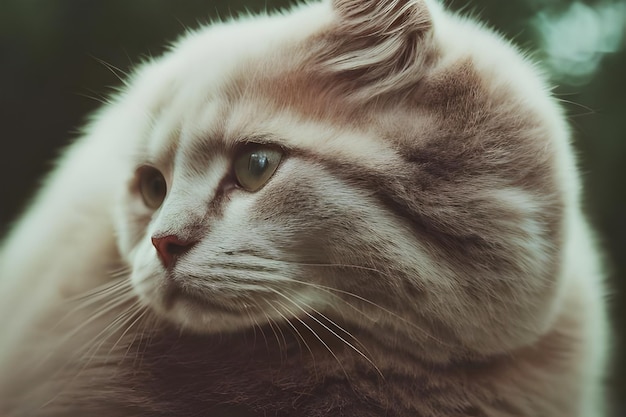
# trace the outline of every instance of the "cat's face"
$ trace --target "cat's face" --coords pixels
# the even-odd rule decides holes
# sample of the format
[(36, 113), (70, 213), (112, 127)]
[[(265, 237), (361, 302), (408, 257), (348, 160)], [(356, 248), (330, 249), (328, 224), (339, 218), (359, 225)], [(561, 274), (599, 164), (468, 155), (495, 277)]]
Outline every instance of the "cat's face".
[[(144, 67), (117, 105), (135, 115), (130, 143), (129, 184), (123, 191), (118, 218), (120, 252), (132, 268), (131, 279), (140, 299), (157, 313), (187, 329), (207, 333), (238, 330), (277, 321), (327, 317), (378, 332), (389, 341), (434, 346), (450, 352), (492, 353), (526, 343), (548, 325), (558, 284), (556, 280), (563, 199), (558, 176), (561, 162), (555, 157), (565, 140), (559, 116), (526, 64), (495, 37), (443, 13), (437, 6), (418, 1), (339, 1), (305, 6), (285, 16), (266, 17), (218, 25), (187, 37), (166, 56)], [(498, 69), (503, 59), (513, 63)]]

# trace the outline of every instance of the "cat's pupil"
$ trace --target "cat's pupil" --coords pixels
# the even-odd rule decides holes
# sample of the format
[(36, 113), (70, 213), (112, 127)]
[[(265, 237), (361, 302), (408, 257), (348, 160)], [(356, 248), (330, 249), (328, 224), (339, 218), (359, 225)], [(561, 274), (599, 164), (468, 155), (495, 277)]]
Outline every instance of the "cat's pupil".
[(140, 190), (144, 203), (149, 207), (156, 210), (162, 203), (167, 192), (167, 186), (164, 177), (157, 169), (150, 167), (142, 167), (139, 172), (140, 178)]
[(234, 173), (239, 186), (248, 191), (253, 192), (261, 188), (270, 178), (278, 166), (282, 156), (282, 152), (277, 149), (268, 147), (261, 145), (254, 145), (253, 150), (248, 147), (243, 149), (242, 153), (238, 155), (235, 159), (233, 167)]
[(159, 177), (154, 176), (151, 180), (149, 188), (150, 190), (151, 195), (155, 200), (159, 199), (162, 194), (164, 194), (164, 185), (163, 180)]
[(264, 173), (267, 168), (269, 164), (268, 157), (264, 154), (256, 153), (252, 153), (249, 160), (248, 167), (249, 173), (254, 177), (260, 177)]

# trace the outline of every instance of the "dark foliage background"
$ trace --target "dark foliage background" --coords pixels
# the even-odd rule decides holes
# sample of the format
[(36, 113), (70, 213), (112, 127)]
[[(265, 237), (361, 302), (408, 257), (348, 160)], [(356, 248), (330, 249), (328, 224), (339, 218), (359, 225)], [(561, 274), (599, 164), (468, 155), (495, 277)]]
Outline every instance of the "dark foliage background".
[[(235, 15), (245, 9), (254, 11), (286, 6), (291, 2), (284, 0), (116, 0), (98, 1), (76, 0), (3, 0), (0, 5), (0, 235), (3, 235), (35, 190), (43, 173), (49, 170), (60, 148), (75, 137), (87, 114), (100, 105), (99, 101), (120, 83), (116, 76), (98, 60), (104, 61), (126, 72), (144, 57), (160, 55), (166, 42), (173, 40), (187, 27), (195, 27), (213, 17)], [(608, 268), (611, 272), (610, 291), (614, 329), (617, 336), (611, 384), (619, 415), (626, 415), (626, 357), (624, 353), (626, 329), (626, 185), (626, 53), (619, 47), (600, 51), (589, 59), (603, 57), (600, 68), (584, 80), (561, 77), (555, 80), (555, 94), (563, 100), (571, 119), (585, 179), (587, 209), (598, 230), (607, 254)], [(542, 46), (540, 34), (532, 23), (539, 13), (564, 13), (574, 2), (570, 0), (472, 0), (449, 0), (450, 7), (462, 8), (476, 14), (528, 51), (536, 51)], [(586, 4), (596, 7), (612, 0), (587, 0)], [(538, 52), (537, 58), (547, 57)], [(625, 38), (622, 25), (621, 40)]]

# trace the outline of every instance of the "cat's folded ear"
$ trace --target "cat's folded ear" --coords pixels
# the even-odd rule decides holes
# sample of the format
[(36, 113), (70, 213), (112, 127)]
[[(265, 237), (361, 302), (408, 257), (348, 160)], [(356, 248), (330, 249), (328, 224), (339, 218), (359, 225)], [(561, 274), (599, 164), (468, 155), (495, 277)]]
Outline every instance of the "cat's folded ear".
[(349, 82), (351, 91), (358, 96), (374, 96), (403, 89), (419, 80), (420, 76), (434, 56), (434, 49), (432, 43), (433, 23), (426, 0), (333, 0), (333, 7), (338, 19), (327, 39), (332, 44), (322, 58), (323, 70), (338, 75), (342, 75), (341, 79)]

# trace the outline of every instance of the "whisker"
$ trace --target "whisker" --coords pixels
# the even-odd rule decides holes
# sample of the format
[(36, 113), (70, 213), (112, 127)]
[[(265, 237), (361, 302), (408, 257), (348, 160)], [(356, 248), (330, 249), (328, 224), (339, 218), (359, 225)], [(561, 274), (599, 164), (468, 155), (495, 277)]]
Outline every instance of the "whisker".
[[(138, 310), (133, 314), (137, 316), (134, 321), (127, 326), (127, 327), (118, 338), (117, 340), (110, 349), (107, 355), (107, 358), (111, 354), (126, 335), (133, 327), (138, 322), (143, 318), (148, 311), (147, 307), (140, 306)], [(135, 340), (137, 335), (135, 334), (132, 341), (129, 345), (133, 344)]]
[[(132, 299), (134, 295), (127, 293), (122, 293), (118, 298), (114, 298), (106, 302), (87, 319), (83, 321), (77, 326), (67, 333), (60, 339), (57, 342), (60, 347), (76, 336), (96, 320), (104, 315), (109, 313), (120, 306)], [(48, 330), (50, 333), (57, 329), (67, 320), (82, 309), (92, 306), (102, 299), (98, 299), (94, 300), (89, 300), (76, 307), (67, 313)], [(39, 359), (36, 366), (40, 366), (47, 362), (53, 354), (52, 349), (50, 352)]]
[[(264, 314), (265, 318), (276, 339), (279, 349), (280, 349), (281, 344), (279, 336), (274, 327), (275, 324), (276, 326), (276, 323), (270, 316), (265, 313)], [(283, 342), (286, 350), (286, 341), (284, 338), (284, 334), (283, 337)], [(282, 360), (282, 352), (281, 354), (281, 362)]]
[[(66, 387), (75, 382), (83, 373), (92, 361), (102, 345), (109, 337), (104, 338), (97, 346), (91, 345), (100, 338), (101, 335), (108, 332), (120, 322), (127, 323), (132, 316), (132, 307), (136, 304), (132, 304), (129, 308), (124, 310), (116, 316), (117, 317), (95, 336), (91, 338), (88, 342), (84, 344), (84, 348), (79, 350), (80, 358), (74, 355), (67, 359), (64, 364), (59, 367), (54, 373), (56, 375), (63, 375), (67, 369), (74, 365), (78, 364), (93, 351), (88, 361), (81, 366), (73, 375), (71, 378), (62, 382), (62, 386), (53, 397), (39, 407), (44, 408), (48, 406), (58, 399), (63, 393)], [(79, 330), (83, 329), (87, 325), (83, 324), (72, 332), (61, 341), (61, 345), (77, 334)], [(105, 311), (110, 311), (115, 308), (118, 304), (114, 304)], [(124, 304), (121, 301), (119, 305)], [(117, 329), (122, 328), (118, 326)], [(114, 332), (109, 333), (113, 334)]]
[(272, 304), (268, 302), (268, 305), (288, 324), (293, 331), (296, 336), (296, 340), (297, 340), (302, 353), (302, 346), (300, 343), (301, 340), (309, 352), (313, 361), (313, 367), (317, 379), (317, 368), (314, 354), (306, 340), (299, 331), (283, 313)]
[[(138, 366), (141, 368), (143, 361), (143, 357), (144, 357), (149, 345), (152, 343), (153, 337), (155, 333), (154, 329), (158, 326), (159, 320), (155, 315), (150, 315), (147, 321), (143, 323), (141, 327), (139, 343), (136, 349), (136, 353), (133, 362), (133, 367), (137, 366), (137, 360), (139, 360)], [(132, 342), (129, 344), (127, 349), (122, 360), (123, 361), (125, 360), (134, 344), (137, 336), (140, 332), (136, 332)], [(143, 342), (143, 348), (140, 353), (139, 347), (140, 348)]]
[(82, 331), (88, 326), (103, 316), (110, 313), (117, 308), (130, 301), (136, 296), (131, 293), (126, 293), (117, 298), (110, 300), (103, 305), (101, 309), (98, 310), (88, 318), (66, 335), (65, 340), (69, 340), (71, 338), (75, 336)]
[[(247, 310), (245, 310), (248, 317), (253, 323), (254, 345), (252, 346), (256, 346), (257, 331), (255, 330), (258, 328), (264, 340), (264, 341), (267, 351), (270, 351), (269, 345), (266, 337), (262, 327), (259, 323), (257, 319)], [(261, 311), (263, 311), (263, 310), (258, 304), (256, 301), (252, 301), (257, 308)]]
[(254, 256), (265, 260), (269, 261), (308, 267), (333, 268), (345, 268), (350, 269), (361, 270), (375, 273), (379, 275), (387, 277), (391, 277), (391, 274), (376, 268), (368, 266), (351, 264), (335, 263), (309, 263), (296, 261), (292, 261), (272, 258), (255, 253)]
[[(320, 324), (326, 328), (359, 353), (373, 365), (377, 370), (381, 377), (385, 378), (384, 377), (375, 364), (369, 359), (371, 355), (368, 350), (366, 346), (357, 339), (354, 335), (330, 318), (324, 314), (307, 303), (304, 303), (306, 307), (327, 321), (331, 325), (335, 327), (340, 331), (353, 340), (357, 344), (359, 348), (358, 350), (352, 346), (342, 338), (336, 334), (330, 329), (325, 326), (321, 323)], [(361, 349), (365, 352), (363, 354), (359, 349)], [(315, 320), (317, 321), (316, 318), (311, 316)]]
[[(281, 296), (287, 300), (288, 300), (297, 308), (310, 318), (316, 322), (352, 349), (367, 361), (371, 365), (372, 365), (379, 375), (384, 379), (384, 377), (382, 373), (376, 364), (366, 355), (360, 350), (347, 340), (306, 310), (283, 294), (281, 292), (268, 287), (274, 293)], [(344, 330), (344, 331), (356, 340), (352, 335)], [(334, 324), (335, 323), (324, 316), (329, 321)]]
[[(347, 379), (349, 379), (349, 376), (343, 365), (339, 359), (333, 351), (325, 341), (304, 321), (292, 313), (287, 306), (277, 300), (276, 302), (280, 305), (287, 311), (291, 313), (296, 320), (309, 330), (314, 337), (325, 347), (338, 363)], [(292, 300), (287, 299), (292, 303)]]
[(289, 281), (303, 285), (311, 286), (314, 288), (318, 289), (338, 298), (338, 299), (343, 301), (349, 306), (361, 314), (369, 320), (373, 322), (374, 320), (369, 317), (362, 311), (350, 303), (340, 297), (336, 293), (346, 295), (361, 301), (374, 307), (382, 311), (421, 333), (425, 336), (435, 341), (443, 346), (450, 347), (450, 345), (437, 338), (422, 328), (395, 313), (384, 307), (360, 295), (347, 291), (319, 284), (288, 278)]
[(125, 275), (123, 278), (121, 277), (116, 278), (114, 281), (108, 282), (72, 297), (68, 298), (67, 302), (73, 303), (101, 295), (106, 295), (112, 292), (117, 291), (121, 289), (129, 289), (133, 286), (128, 280)]
[[(106, 341), (114, 334), (127, 325), (133, 318), (136, 313), (135, 308), (137, 304), (133, 304), (127, 309), (123, 311), (97, 334), (84, 345), (87, 349), (83, 355), (78, 359), (80, 361), (91, 352), (93, 352), (90, 359), (83, 365), (83, 369), (87, 367), (95, 357), (95, 356)], [(97, 345), (93, 345), (93, 343), (99, 340), (101, 341)], [(109, 335), (105, 337), (101, 337), (106, 334)]]

